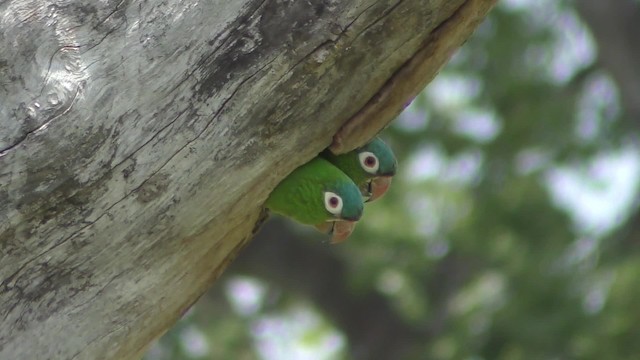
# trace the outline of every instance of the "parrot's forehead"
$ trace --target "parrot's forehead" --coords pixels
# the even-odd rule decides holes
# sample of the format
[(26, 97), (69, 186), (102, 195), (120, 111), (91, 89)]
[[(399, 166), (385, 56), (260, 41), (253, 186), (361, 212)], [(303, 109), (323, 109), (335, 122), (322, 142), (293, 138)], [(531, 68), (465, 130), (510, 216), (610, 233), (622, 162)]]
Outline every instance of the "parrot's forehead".
[(359, 150), (359, 152), (367, 151), (372, 152), (378, 156), (380, 157), (382, 155), (388, 154), (393, 155), (393, 154), (390, 148), (381, 140), (377, 138), (375, 138), (370, 142), (366, 144), (362, 147)]
[(326, 191), (330, 191), (338, 193), (337, 194), (342, 196), (349, 193), (352, 189), (351, 190), (351, 185), (353, 185), (350, 181), (344, 180), (342, 181), (337, 181), (327, 182), (324, 187), (325, 192)]

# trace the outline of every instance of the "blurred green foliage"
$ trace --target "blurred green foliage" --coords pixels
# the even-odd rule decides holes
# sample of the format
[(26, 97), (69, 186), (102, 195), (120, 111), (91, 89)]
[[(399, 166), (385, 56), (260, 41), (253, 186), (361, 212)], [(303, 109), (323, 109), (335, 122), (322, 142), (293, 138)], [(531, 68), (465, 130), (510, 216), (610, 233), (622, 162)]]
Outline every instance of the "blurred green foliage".
[[(400, 321), (414, 328), (429, 328), (428, 337), (415, 339), (414, 357), (418, 359), (632, 359), (640, 356), (640, 285), (640, 260), (637, 253), (610, 246), (628, 226), (634, 209), (630, 201), (612, 200), (611, 207), (621, 207), (621, 217), (608, 226), (590, 226), (575, 219), (575, 211), (590, 204), (575, 198), (571, 206), (561, 206), (553, 194), (559, 190), (552, 174), (561, 167), (582, 175), (588, 186), (594, 159), (601, 155), (638, 151), (627, 139), (638, 132), (633, 122), (625, 122), (614, 83), (595, 61), (597, 48), (569, 4), (545, 2), (546, 6), (523, 6), (499, 5), (429, 87), (428, 87), (383, 135), (397, 153), (401, 170), (385, 198), (367, 206), (365, 216), (347, 243), (330, 249), (345, 267), (348, 275), (343, 279), (354, 297), (372, 289), (384, 295)], [(292, 293), (285, 280), (271, 282), (269, 272), (240, 279), (230, 270), (186, 317), (149, 350), (146, 359), (317, 359), (352, 358), (352, 342), (335, 322), (325, 318), (321, 301), (312, 301), (299, 292)], [(316, 241), (317, 236), (294, 225), (281, 231), (296, 232), (302, 241)], [(613, 211), (606, 206), (593, 210), (596, 217)], [(608, 187), (606, 178), (594, 186)], [(637, 175), (630, 183), (634, 195)], [(245, 286), (248, 291), (234, 291), (234, 287)], [(615, 173), (605, 166), (597, 171)]]

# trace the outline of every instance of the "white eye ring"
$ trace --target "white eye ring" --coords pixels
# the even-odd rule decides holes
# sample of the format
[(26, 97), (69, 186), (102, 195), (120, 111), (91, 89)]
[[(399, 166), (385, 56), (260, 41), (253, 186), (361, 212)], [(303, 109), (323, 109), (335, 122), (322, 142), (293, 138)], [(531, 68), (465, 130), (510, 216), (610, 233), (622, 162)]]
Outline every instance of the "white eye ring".
[(342, 198), (338, 195), (332, 192), (328, 191), (324, 193), (324, 201), (325, 207), (327, 211), (334, 215), (340, 215), (342, 211), (343, 207), (343, 203)]
[(359, 159), (361, 167), (368, 173), (376, 175), (379, 168), (379, 161), (376, 155), (371, 152), (364, 151), (358, 154)]

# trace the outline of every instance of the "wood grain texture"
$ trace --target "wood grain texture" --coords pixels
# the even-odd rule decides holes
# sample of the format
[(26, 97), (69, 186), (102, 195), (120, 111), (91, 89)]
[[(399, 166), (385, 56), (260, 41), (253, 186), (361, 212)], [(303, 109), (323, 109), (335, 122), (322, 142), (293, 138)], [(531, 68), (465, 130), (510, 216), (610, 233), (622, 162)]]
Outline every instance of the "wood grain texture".
[(431, 32), (453, 15), (465, 1), (269, 0), (158, 1), (0, 0), (0, 358), (35, 359), (139, 358), (150, 341), (165, 332), (211, 284), (252, 235), (263, 214), (261, 205), (273, 187), (296, 167), (309, 160), (329, 144), (340, 127), (372, 98), (402, 65), (423, 47)]
[(498, 0), (470, 0), (464, 3), (454, 14), (432, 31), (420, 49), (400, 67), (376, 94), (372, 97), (368, 103), (347, 121), (334, 137), (329, 149), (336, 154), (346, 153), (365, 144), (372, 138), (381, 131), (406, 108), (417, 95), (433, 79), (454, 53), (468, 38), (488, 12)]

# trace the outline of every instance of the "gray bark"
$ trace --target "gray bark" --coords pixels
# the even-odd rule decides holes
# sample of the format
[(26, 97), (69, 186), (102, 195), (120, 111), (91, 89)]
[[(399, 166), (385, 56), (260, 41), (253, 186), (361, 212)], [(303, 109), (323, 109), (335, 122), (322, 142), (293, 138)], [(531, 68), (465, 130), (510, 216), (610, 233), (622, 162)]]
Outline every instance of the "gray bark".
[[(494, 0), (298, 1), (219, 0), (203, 2), (161, 1), (0, 0), (0, 359), (136, 358), (142, 354), (149, 342), (161, 334), (206, 290), (252, 235), (262, 213), (262, 203), (272, 188), (294, 168), (305, 162), (331, 143), (332, 136), (378, 92), (425, 44), (446, 40), (445, 52), (460, 45)], [(433, 31), (464, 8), (469, 31), (430, 37)], [(449, 54), (434, 57), (433, 74)]]

